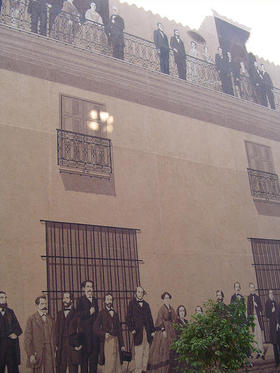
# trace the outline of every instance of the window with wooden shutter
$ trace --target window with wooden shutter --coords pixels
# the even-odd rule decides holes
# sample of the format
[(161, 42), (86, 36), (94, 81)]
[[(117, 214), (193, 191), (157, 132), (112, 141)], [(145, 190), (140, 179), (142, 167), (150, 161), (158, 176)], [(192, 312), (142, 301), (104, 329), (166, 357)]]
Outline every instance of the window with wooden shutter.
[(271, 173), (275, 173), (272, 155), (271, 148), (268, 146), (260, 144), (247, 141), (245, 142), (246, 146), (247, 154), (249, 167), (250, 169), (262, 171)]
[(78, 133), (101, 137), (107, 137), (106, 126), (99, 121), (98, 124), (98, 129), (94, 130), (90, 128), (89, 124), (94, 121), (91, 117), (91, 112), (95, 110), (98, 114), (102, 111), (106, 111), (105, 105), (98, 103), (85, 100), (69, 96), (61, 95), (61, 129)]

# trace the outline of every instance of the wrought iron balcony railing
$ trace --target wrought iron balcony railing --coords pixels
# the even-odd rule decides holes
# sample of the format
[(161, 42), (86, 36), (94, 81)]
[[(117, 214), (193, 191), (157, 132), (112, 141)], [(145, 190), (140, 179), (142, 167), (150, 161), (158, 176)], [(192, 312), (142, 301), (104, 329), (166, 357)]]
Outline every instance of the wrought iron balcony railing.
[(251, 192), (252, 196), (258, 198), (269, 200), (280, 200), (280, 189), (278, 175), (276, 174), (247, 168)]
[[(108, 33), (104, 25), (88, 20), (77, 14), (68, 13), (61, 11), (58, 13), (54, 7), (46, 4), (39, 7), (40, 0), (33, 0), (38, 8), (35, 13), (29, 10), (30, 0), (3, 0), (2, 10), (0, 16), (0, 23), (23, 30), (27, 32), (31, 32), (60, 41), (91, 52), (96, 52), (108, 56), (112, 56), (113, 52), (108, 39)], [(128, 33), (124, 33), (124, 61), (154, 71), (160, 72), (160, 67), (159, 58), (154, 43), (150, 41)], [(218, 91), (222, 91), (222, 85), (215, 64), (204, 60), (187, 55), (186, 58), (186, 81)], [(234, 95), (239, 98), (261, 104), (258, 99), (248, 76), (240, 75), (238, 82), (231, 77)], [(170, 49), (170, 75), (174, 77), (178, 77), (177, 67), (174, 60), (173, 51)], [(280, 111), (280, 89), (274, 88), (273, 93), (276, 109)]]
[(112, 164), (111, 143), (110, 139), (87, 135), (79, 133), (58, 129), (57, 130), (57, 162), (60, 167), (61, 172), (73, 173), (110, 179), (112, 176)]

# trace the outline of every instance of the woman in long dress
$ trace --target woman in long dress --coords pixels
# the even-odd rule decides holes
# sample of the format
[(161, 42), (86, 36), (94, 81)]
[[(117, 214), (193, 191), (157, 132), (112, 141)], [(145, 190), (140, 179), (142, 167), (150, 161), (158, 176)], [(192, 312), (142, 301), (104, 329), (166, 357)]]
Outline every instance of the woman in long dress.
[(170, 293), (164, 292), (161, 297), (163, 301), (163, 305), (160, 307), (155, 325), (156, 330), (154, 338), (150, 349), (148, 367), (148, 371), (151, 373), (168, 373), (169, 368), (170, 350), (170, 345), (176, 336), (175, 329), (173, 328), (173, 324), (176, 320), (176, 314), (173, 308), (170, 304), (170, 301), (172, 297)]
[(51, 37), (68, 43), (72, 43), (74, 41), (75, 37), (78, 32), (80, 28), (80, 17), (79, 13), (77, 9), (73, 3), (73, 0), (66, 0), (63, 4), (62, 10), (56, 17), (53, 24), (51, 32)]
[(89, 49), (98, 50), (98, 47), (106, 44), (106, 39), (104, 31), (103, 21), (100, 15), (96, 10), (96, 5), (93, 1), (90, 5), (90, 9), (87, 10), (85, 14), (85, 21), (78, 36), (81, 40), (83, 45)]
[[(175, 350), (171, 350), (170, 353), (170, 364), (169, 368), (168, 373), (180, 373), (184, 372), (184, 370), (185, 364), (179, 362), (178, 359), (178, 355)], [(186, 309), (184, 305), (180, 305), (177, 309), (177, 316), (176, 325), (181, 326), (186, 326), (188, 322), (186, 318), (187, 313)], [(179, 337), (180, 335), (180, 331), (179, 329), (175, 329), (176, 336)]]

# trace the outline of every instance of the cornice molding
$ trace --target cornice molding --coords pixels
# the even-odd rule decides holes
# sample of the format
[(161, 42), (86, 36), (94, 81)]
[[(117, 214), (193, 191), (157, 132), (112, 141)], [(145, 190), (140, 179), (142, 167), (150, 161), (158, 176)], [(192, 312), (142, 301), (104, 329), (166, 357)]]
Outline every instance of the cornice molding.
[(88, 52), (57, 41), (0, 25), (0, 68), (40, 78), (46, 80), (64, 84), (114, 97), (204, 121), (210, 123), (274, 140), (280, 141), (280, 113), (260, 106), (253, 103), (202, 87), (195, 86), (188, 82), (159, 73), (147, 70), (131, 64), (98, 54)]

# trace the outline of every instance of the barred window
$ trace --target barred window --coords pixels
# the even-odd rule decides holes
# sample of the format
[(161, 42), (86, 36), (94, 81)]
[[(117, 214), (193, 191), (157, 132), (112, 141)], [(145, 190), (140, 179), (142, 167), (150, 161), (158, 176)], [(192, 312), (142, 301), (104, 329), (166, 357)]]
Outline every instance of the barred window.
[(73, 291), (75, 300), (82, 295), (80, 285), (86, 279), (94, 281), (94, 293), (102, 310), (104, 305), (103, 301), (105, 293), (110, 292), (114, 297), (114, 306), (118, 313), (122, 324), (124, 340), (128, 348), (130, 344), (129, 335), (125, 324), (125, 320), (128, 304), (135, 292), (136, 287), (140, 285), (139, 263), (137, 245), (137, 229), (132, 229), (59, 222), (46, 221), (46, 253), (45, 257), (47, 269), (47, 292), (50, 313), (55, 317), (58, 310), (62, 309), (62, 301), (63, 291)]

